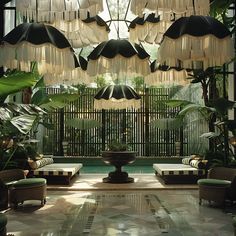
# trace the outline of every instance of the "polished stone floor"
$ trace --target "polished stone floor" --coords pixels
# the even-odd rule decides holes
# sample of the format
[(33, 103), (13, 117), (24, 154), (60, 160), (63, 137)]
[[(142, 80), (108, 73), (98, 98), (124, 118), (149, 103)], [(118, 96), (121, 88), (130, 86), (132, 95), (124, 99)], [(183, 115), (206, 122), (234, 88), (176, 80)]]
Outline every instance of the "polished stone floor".
[(57, 191), (52, 190), (47, 192), (47, 204), (41, 208), (38, 201), (27, 201), (15, 210), (9, 210), (5, 212), (8, 218), (8, 233), (17, 236), (85, 236), (89, 235), (94, 236), (156, 236), (160, 235), (183, 236), (233, 236), (232, 216), (236, 213), (235, 207), (228, 206), (224, 209), (214, 206), (209, 206), (206, 201), (201, 207), (198, 203), (198, 190), (191, 189), (167, 190), (144, 191), (138, 190), (117, 190), (110, 191), (67, 191), (63, 190)]
[[(176, 185), (175, 188), (153, 183), (153, 191), (150, 186), (146, 189), (147, 182), (152, 181), (151, 176), (141, 175), (134, 175), (137, 188), (129, 188), (130, 185), (116, 184), (116, 188), (112, 185), (108, 186), (100, 182), (104, 174), (100, 176), (84, 176), (83, 181), (87, 181), (87, 185), (80, 190), (81, 185), (75, 180), (72, 186), (48, 188), (46, 205), (41, 207), (39, 201), (26, 201), (15, 210), (10, 209), (5, 212), (8, 218), (7, 230), (9, 235), (20, 236), (98, 236), (156, 236), (160, 235), (179, 236), (234, 236), (233, 231), (232, 218), (236, 213), (236, 206), (228, 206), (224, 209), (217, 206), (209, 206), (207, 201), (200, 207), (198, 203), (198, 191), (197, 186), (189, 186), (190, 188), (180, 185)], [(154, 181), (158, 182), (154, 175)], [(73, 189), (73, 185), (78, 186)]]

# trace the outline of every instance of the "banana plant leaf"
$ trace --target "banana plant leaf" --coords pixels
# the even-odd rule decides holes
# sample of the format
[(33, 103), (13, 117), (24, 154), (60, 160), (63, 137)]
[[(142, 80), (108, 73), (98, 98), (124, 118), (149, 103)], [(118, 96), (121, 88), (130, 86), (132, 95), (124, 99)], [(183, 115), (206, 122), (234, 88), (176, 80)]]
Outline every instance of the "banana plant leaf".
[(218, 137), (221, 135), (219, 133), (211, 132), (207, 132), (209, 133), (204, 133), (201, 135), (200, 136), (200, 137), (205, 138), (211, 139), (214, 138)]
[(29, 72), (28, 73), (24, 72), (17, 71), (5, 76), (1, 77), (0, 80), (0, 100), (3, 101), (4, 101), (7, 96), (11, 94), (13, 94), (20, 91), (25, 88), (33, 86), (37, 81), (37, 77), (36, 74)]
[(172, 130), (181, 128), (184, 124), (183, 120), (180, 118), (162, 118), (164, 119), (159, 119), (151, 121), (150, 124), (153, 127), (158, 128), (162, 130)]
[(101, 127), (102, 123), (98, 121), (93, 119), (83, 119), (75, 118), (73, 119), (67, 120), (66, 125), (72, 127), (76, 128), (80, 130), (87, 130), (96, 128)]
[(12, 125), (18, 129), (22, 134), (26, 134), (29, 133), (32, 128), (34, 122), (36, 118), (35, 116), (29, 115), (19, 115), (21, 116), (13, 117), (10, 121)]

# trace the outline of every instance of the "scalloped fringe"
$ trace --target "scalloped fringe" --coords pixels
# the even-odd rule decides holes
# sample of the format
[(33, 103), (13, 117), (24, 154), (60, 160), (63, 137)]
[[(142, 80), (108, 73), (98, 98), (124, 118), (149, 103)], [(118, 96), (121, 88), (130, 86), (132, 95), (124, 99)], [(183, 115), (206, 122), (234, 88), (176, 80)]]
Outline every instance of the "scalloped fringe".
[(170, 26), (172, 23), (173, 22), (161, 21), (157, 23), (153, 23), (147, 22), (143, 25), (136, 25), (135, 29), (131, 28), (129, 29), (130, 37), (130, 41), (137, 42), (146, 42), (152, 44), (154, 43), (159, 44), (165, 32)]
[(113, 98), (109, 100), (102, 99), (96, 100), (98, 99), (94, 99), (94, 109), (98, 110), (105, 109), (117, 109), (115, 110), (122, 109), (139, 109), (141, 106), (141, 99), (133, 99), (129, 100), (125, 99), (115, 99)]
[(194, 37), (189, 35), (185, 35), (177, 39), (172, 39), (168, 37), (164, 36), (164, 39), (161, 44), (158, 51), (157, 60), (160, 64), (166, 64), (171, 67), (193, 68), (195, 69), (203, 67), (205, 69), (209, 67), (220, 66), (234, 58), (234, 48), (233, 41), (229, 35), (223, 39), (219, 39), (213, 35), (208, 35), (201, 37)]
[(172, 85), (174, 84), (183, 85), (189, 84), (189, 80), (186, 79), (189, 77), (187, 71), (185, 70), (178, 71), (174, 69), (169, 69), (171, 70), (165, 71), (158, 70), (148, 75), (144, 78), (144, 82), (148, 85), (150, 86), (165, 85)]
[(53, 74), (45, 74), (44, 77), (44, 82), (46, 86), (56, 85), (61, 84), (72, 85), (85, 84), (87, 85), (93, 82), (93, 80), (89, 77), (87, 73), (80, 68), (76, 68), (76, 69), (69, 71), (63, 72), (63, 73), (59, 75)]
[(142, 15), (146, 8), (147, 10), (153, 11), (159, 14), (163, 15), (163, 20), (170, 20), (171, 16), (174, 14), (176, 19), (182, 17), (182, 16), (199, 15), (208, 15), (210, 10), (210, 1), (208, 0), (194, 0), (195, 11), (194, 9), (192, 0), (132, 0), (130, 10), (136, 15)]
[[(90, 17), (96, 16), (100, 11), (103, 11), (103, 0), (84, 1), (84, 5), (79, 6), (79, 1), (77, 0), (66, 1), (50, 0), (39, 1), (39, 0), (16, 0), (16, 9), (22, 16), (27, 17), (28, 20), (33, 20), (39, 22), (49, 22), (51, 23), (55, 21), (62, 20), (69, 21), (80, 18), (81, 19), (86, 19), (89, 11)], [(37, 1), (37, 5), (36, 2)]]
[(96, 60), (89, 60), (88, 63), (87, 71), (90, 76), (96, 76), (100, 74), (113, 73), (114, 73), (119, 76), (130, 75), (142, 75), (144, 76), (150, 73), (150, 67), (148, 62), (148, 58), (142, 59), (141, 59), (136, 55), (129, 58), (124, 57), (120, 55), (117, 55), (113, 58), (108, 58), (101, 56)]
[(40, 45), (34, 45), (28, 42), (24, 42), (16, 45), (11, 45), (5, 42), (0, 48), (0, 65), (8, 67), (10, 69), (19, 69), (27, 72), (31, 71), (31, 62), (38, 62), (38, 69), (40, 74), (51, 73), (59, 74), (66, 70), (70, 70), (75, 68), (73, 53), (71, 48), (60, 49), (56, 47), (49, 43), (44, 44)]

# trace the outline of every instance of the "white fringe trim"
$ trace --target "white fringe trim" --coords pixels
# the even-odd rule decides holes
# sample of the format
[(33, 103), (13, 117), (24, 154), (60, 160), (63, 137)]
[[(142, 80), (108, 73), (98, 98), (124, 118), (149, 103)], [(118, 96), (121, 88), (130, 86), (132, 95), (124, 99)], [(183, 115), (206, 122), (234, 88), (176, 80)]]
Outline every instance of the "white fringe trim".
[(51, 25), (53, 26), (60, 30), (70, 42), (73, 48), (78, 48), (86, 46), (92, 44), (97, 44), (103, 41), (107, 41), (108, 39), (108, 31), (106, 31), (106, 27), (100, 26), (95, 22), (88, 23), (84, 23), (81, 19), (77, 19), (70, 22), (60, 21), (55, 22)]
[(146, 42), (152, 44), (154, 43), (159, 44), (163, 36), (163, 35), (170, 26), (172, 23), (173, 22), (161, 21), (157, 23), (146, 22), (144, 25), (139, 25), (137, 24), (135, 28), (131, 28), (129, 29), (130, 37), (130, 41), (139, 43), (140, 42)]
[[(62, 20), (69, 21), (80, 18), (81, 19), (87, 19), (87, 13), (89, 12), (91, 17), (97, 15), (101, 11), (103, 11), (103, 0), (82, 1), (81, 5), (80, 7), (77, 0), (60, 0), (62, 1), (57, 0), (16, 0), (16, 9), (22, 16), (27, 17), (29, 21), (33, 20), (39, 22), (49, 22), (51, 23), (55, 21)], [(36, 1), (38, 5), (36, 9)]]
[(94, 109), (98, 110), (105, 109), (117, 109), (115, 110), (122, 109), (139, 109), (141, 106), (141, 99), (135, 100), (137, 99), (133, 99), (129, 100), (122, 98), (124, 99), (115, 99), (114, 98), (107, 100), (103, 99), (97, 100), (98, 99), (94, 99)]
[(34, 45), (28, 42), (23, 42), (19, 44), (13, 45), (4, 42), (4, 45), (0, 45), (0, 65), (8, 67), (10, 69), (18, 69), (26, 71), (30, 71), (30, 63), (35, 61), (38, 62), (38, 68), (40, 74), (49, 73), (57, 73), (55, 74), (61, 73), (66, 70), (70, 70), (75, 68), (73, 53), (71, 48), (67, 48), (61, 49), (57, 48), (51, 44), (47, 43), (40, 45)]
[(80, 68), (76, 68), (76, 69), (69, 71), (63, 72), (63, 73), (59, 75), (55, 74), (45, 74), (44, 77), (44, 82), (46, 86), (48, 86), (60, 84), (72, 85), (85, 84), (87, 85), (93, 82), (91, 78), (89, 77), (87, 73)]
[(189, 77), (187, 72), (186, 70), (182, 70), (178, 71), (174, 69), (169, 69), (171, 70), (165, 71), (158, 70), (148, 75), (144, 78), (144, 81), (147, 85), (152, 86), (163, 85), (167, 85), (167, 86), (176, 84), (185, 86), (183, 85), (189, 84), (189, 80), (186, 79)]
[(129, 58), (124, 57), (120, 55), (117, 55), (113, 58), (108, 58), (101, 56), (96, 60), (89, 60), (88, 62), (87, 71), (90, 76), (96, 76), (100, 74), (113, 73), (117, 74), (118, 76), (129, 75), (142, 75), (144, 76), (150, 73), (150, 67), (148, 62), (148, 58), (142, 59), (141, 59), (136, 55)]
[[(176, 67), (180, 66), (184, 68), (192, 68), (196, 69), (200, 66), (205, 69), (209, 67), (220, 66), (234, 58), (234, 48), (233, 41), (229, 35), (223, 39), (219, 39), (213, 35), (208, 35), (200, 37), (194, 37), (189, 35), (185, 35), (177, 39), (172, 39), (165, 36), (159, 48), (157, 57), (157, 61), (161, 64), (166, 64), (171, 67)], [(183, 61), (179, 66), (179, 60)]]
[(169, 21), (171, 18), (174, 13), (175, 15), (175, 19), (177, 19), (183, 16), (198, 15), (208, 15), (210, 10), (210, 0), (196, 0), (194, 1), (195, 5), (195, 11), (194, 9), (192, 0), (132, 0), (130, 8), (132, 12), (136, 15), (142, 15), (145, 11), (145, 9), (147, 9), (163, 16), (163, 20), (165, 20)]

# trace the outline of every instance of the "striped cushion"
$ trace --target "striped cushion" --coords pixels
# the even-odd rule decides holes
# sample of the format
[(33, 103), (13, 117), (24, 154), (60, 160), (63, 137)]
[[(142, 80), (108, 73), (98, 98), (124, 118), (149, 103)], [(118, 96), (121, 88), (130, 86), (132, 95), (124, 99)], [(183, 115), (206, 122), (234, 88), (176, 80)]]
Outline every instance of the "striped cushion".
[(189, 165), (191, 160), (192, 160), (192, 157), (187, 157), (182, 159), (182, 164)]
[(190, 162), (190, 166), (194, 167), (198, 169), (204, 169), (205, 167), (205, 163), (201, 160), (191, 160)]
[(153, 167), (159, 175), (163, 176), (178, 175), (182, 175), (180, 176), (187, 175), (185, 176), (190, 175), (200, 176), (205, 175), (205, 170), (203, 169), (197, 169), (188, 165), (180, 164), (153, 164)]
[(35, 161), (30, 161), (29, 164), (32, 170), (34, 170), (47, 165), (50, 164), (54, 163), (53, 162), (53, 158), (42, 158), (42, 159)]

